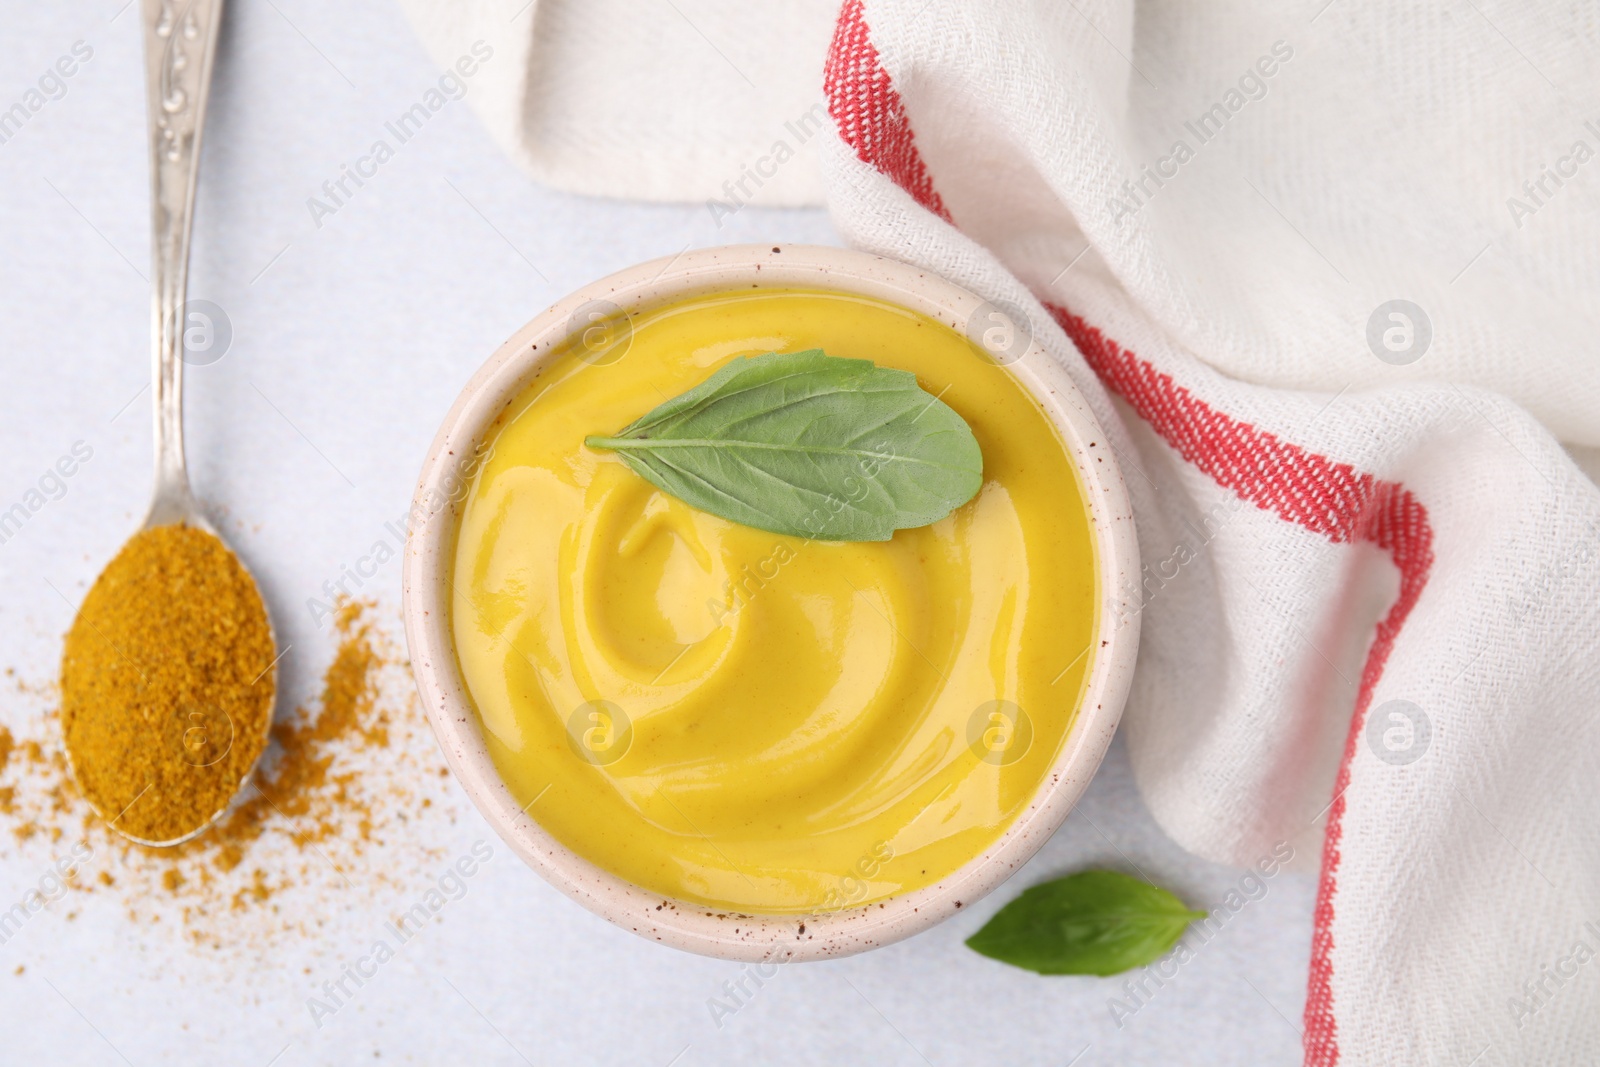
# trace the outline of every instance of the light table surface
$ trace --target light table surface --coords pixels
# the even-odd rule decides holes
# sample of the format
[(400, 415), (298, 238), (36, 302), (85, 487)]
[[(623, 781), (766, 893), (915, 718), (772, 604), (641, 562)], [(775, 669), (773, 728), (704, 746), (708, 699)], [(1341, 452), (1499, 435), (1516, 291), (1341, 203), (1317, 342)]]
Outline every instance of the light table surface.
[[(709, 1004), (743, 968), (647, 944), (570, 903), (502, 847), (450, 780), (432, 786), (440, 801), (353, 874), (384, 881), (281, 898), (309, 933), (243, 936), (222, 949), (192, 945), (179, 923), (132, 922), (114, 894), (68, 895), (0, 944), (0, 998), (6, 1062), (75, 1064), (643, 1064), (1253, 1064), (1296, 1064), (1315, 879), (1280, 873), (1119, 1027), (1110, 1006), (1124, 979), (1040, 978), (976, 956), (960, 942), (1025, 885), (1091, 865), (1143, 870), (1202, 909), (1216, 907), (1244, 874), (1181, 853), (1150, 820), (1118, 744), (1077, 811), (1016, 880), (949, 922), (900, 944), (846, 960), (784, 967), (719, 1026)], [(206, 138), (190, 292), (224, 309), (233, 337), (222, 359), (188, 370), (189, 457), (196, 490), (262, 582), (284, 646), (282, 708), (313, 697), (333, 647), (306, 604), (403, 514), (426, 446), (458, 388), (499, 343), (553, 299), (603, 273), (684, 248), (742, 241), (837, 242), (824, 212), (747, 209), (717, 222), (705, 208), (590, 200), (537, 187), (501, 157), (461, 102), (442, 109), (334, 213), (314, 216), (307, 203), (438, 78), (393, 3), (236, 0), (230, 2)], [(76, 600), (142, 516), (149, 492), (147, 170), (139, 24), (122, 0), (43, 4), (6, 0), (0, 48), (0, 110), (11, 105), (80, 40), (93, 54), (0, 148), (0, 510), (20, 500), (79, 441), (93, 454), (0, 548), (0, 664), (16, 671), (0, 690), (0, 720), (22, 731), (36, 727)], [(496, 850), (452, 903), (319, 1028), (306, 1004), (477, 840)], [(0, 834), (0, 909), (21, 898), (65, 844)], [(366, 583), (384, 628), (399, 638), (398, 561)], [(402, 739), (435, 763), (425, 729)]]

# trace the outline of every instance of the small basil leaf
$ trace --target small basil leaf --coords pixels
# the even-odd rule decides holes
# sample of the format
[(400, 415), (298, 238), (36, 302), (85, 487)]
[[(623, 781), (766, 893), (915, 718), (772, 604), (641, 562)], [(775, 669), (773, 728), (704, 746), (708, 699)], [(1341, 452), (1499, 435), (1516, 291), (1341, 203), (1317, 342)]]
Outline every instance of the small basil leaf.
[(616, 451), (630, 468), (658, 488), (698, 508), (737, 523), (782, 534), (831, 541), (883, 541), (899, 529), (927, 525), (944, 517), (975, 495), (982, 482), (982, 454), (969, 426), (953, 409), (918, 387), (913, 373), (811, 351), (736, 358), (699, 385), (656, 408), (613, 436), (586, 437), (587, 447)]
[(1116, 871), (1090, 870), (1031, 887), (996, 913), (966, 944), (980, 954), (1041, 974), (1113, 975), (1158, 959), (1175, 944), (1191, 922), (1205, 917), (1206, 913), (1189, 910), (1173, 893)]

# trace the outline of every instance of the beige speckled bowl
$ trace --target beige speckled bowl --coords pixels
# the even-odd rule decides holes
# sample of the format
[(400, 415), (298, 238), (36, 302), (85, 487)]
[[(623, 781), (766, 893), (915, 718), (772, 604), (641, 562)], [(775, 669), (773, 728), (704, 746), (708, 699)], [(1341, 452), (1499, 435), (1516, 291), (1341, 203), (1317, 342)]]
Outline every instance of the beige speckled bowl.
[[(993, 890), (1030, 858), (1064, 820), (1098, 767), (1117, 725), (1132, 673), (1138, 637), (1137, 618), (1115, 628), (1101, 623), (1081, 709), (1050, 775), (1023, 814), (989, 849), (937, 884), (864, 907), (816, 915), (750, 916), (666, 899), (617, 878), (570, 851), (521, 810), (491, 761), (452, 646), (449, 585), (465, 457), (471, 457), (498, 413), (517, 396), (595, 304), (633, 311), (703, 292), (757, 286), (829, 289), (879, 298), (968, 331), (974, 320), (989, 324), (993, 306), (945, 280), (903, 263), (843, 249), (790, 245), (714, 247), (636, 266), (584, 287), (543, 312), (509, 339), (469, 382), (447, 415), (421, 471), (404, 563), (405, 624), (412, 665), (425, 708), (451, 769), (488, 822), (530, 866), (582, 905), (644, 938), (726, 959), (788, 961), (847, 955), (897, 941), (938, 922)], [(1084, 481), (1096, 548), (1100, 602), (1138, 572), (1137, 546), (1126, 489), (1106, 446), (1088, 451), (1104, 434), (1068, 376), (1024, 333), (1023, 342), (997, 357), (1041, 401), (1065, 440)]]

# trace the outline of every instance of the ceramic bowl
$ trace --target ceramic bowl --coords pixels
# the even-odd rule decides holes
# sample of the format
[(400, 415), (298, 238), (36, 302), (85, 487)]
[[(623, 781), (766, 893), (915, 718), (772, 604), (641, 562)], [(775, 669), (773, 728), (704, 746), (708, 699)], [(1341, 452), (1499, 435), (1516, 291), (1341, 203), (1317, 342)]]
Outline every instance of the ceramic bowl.
[(464, 487), (462, 465), (492, 430), (496, 416), (519, 395), (568, 337), (589, 325), (597, 308), (632, 312), (710, 291), (755, 287), (803, 287), (863, 295), (899, 305), (1001, 346), (993, 355), (1035, 395), (1055, 424), (1081, 475), (1093, 533), (1100, 604), (1138, 572), (1137, 546), (1126, 490), (1099, 425), (1069, 377), (1025, 330), (1007, 334), (1003, 310), (932, 273), (897, 261), (839, 248), (765, 244), (705, 249), (635, 266), (580, 289), (541, 313), (506, 342), (468, 383), (445, 418), (421, 471), (404, 562), (404, 614), (411, 662), (424, 707), (452, 771), (485, 819), (523, 860), (578, 903), (647, 939), (719, 958), (774, 962), (842, 956), (895, 942), (941, 921), (992, 891), (1025, 863), (1063, 822), (1100, 764), (1118, 722), (1133, 668), (1138, 636), (1137, 617), (1112, 627), (1102, 613), (1098, 641), (1078, 714), (1051, 770), (1026, 809), (991, 846), (939, 883), (862, 907), (814, 915), (755, 916), (670, 900), (620, 879), (567, 849), (526, 813), (496, 772), (461, 675), (451, 635), (449, 578)]

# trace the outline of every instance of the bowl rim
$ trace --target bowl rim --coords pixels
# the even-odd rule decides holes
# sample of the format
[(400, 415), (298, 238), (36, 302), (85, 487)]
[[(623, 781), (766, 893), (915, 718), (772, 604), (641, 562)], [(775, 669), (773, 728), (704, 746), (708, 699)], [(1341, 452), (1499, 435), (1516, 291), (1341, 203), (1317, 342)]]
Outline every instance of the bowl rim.
[[(1130, 501), (1104, 431), (1066, 371), (1045, 351), (1030, 328), (1022, 355), (1007, 355), (1007, 368), (1039, 402), (1065, 442), (1082, 482), (1096, 558), (1098, 615), (1093, 656), (1077, 713), (1053, 765), (1028, 805), (991, 845), (938, 883), (864, 906), (808, 915), (748, 914), (667, 898), (621, 879), (567, 848), (539, 825), (510, 792), (493, 765), (455, 655), (448, 605), (455, 530), (480, 447), (504, 412), (596, 306), (636, 311), (697, 294), (746, 288), (814, 288), (876, 298), (966, 331), (979, 312), (995, 313), (997, 306), (924, 268), (846, 248), (781, 244), (703, 248), (638, 264), (579, 288), (534, 317), (498, 348), (461, 390), (429, 448), (412, 502), (403, 566), (403, 613), (409, 657), (423, 707), (451, 771), (487, 822), (515, 853), (556, 888), (598, 915), (653, 941), (717, 958), (774, 963), (843, 956), (893, 943), (938, 923), (995, 889), (1031, 858), (1066, 818), (1103, 760), (1128, 694), (1138, 642), (1138, 614), (1123, 614), (1110, 626), (1114, 592), (1138, 576), (1139, 560)], [(1028, 312), (1006, 305), (999, 313), (1025, 319)]]

